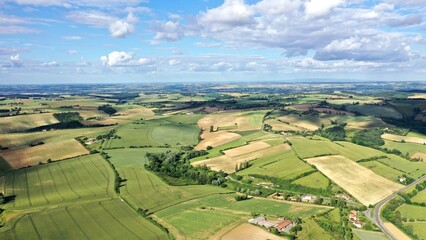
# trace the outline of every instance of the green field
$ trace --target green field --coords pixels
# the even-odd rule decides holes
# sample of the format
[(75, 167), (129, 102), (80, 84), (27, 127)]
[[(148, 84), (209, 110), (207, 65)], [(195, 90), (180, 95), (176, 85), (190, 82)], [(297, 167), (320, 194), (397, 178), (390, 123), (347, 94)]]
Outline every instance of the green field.
[(6, 207), (25, 208), (55, 203), (71, 202), (78, 199), (93, 198), (109, 198), (112, 193), (113, 177), (112, 171), (105, 161), (98, 155), (90, 155), (84, 157), (47, 164), (30, 168), (23, 169), (7, 174), (3, 185), (1, 188), (6, 196), (16, 196), (14, 201), (6, 204)]
[(405, 223), (404, 225), (408, 226), (412, 226), (415, 234), (421, 239), (426, 239), (426, 222), (419, 222), (417, 223)]
[(388, 240), (387, 236), (380, 232), (367, 231), (363, 230), (356, 229), (352, 229), (352, 231), (356, 237), (357, 236), (360, 240)]
[(294, 184), (298, 184), (304, 186), (313, 188), (326, 189), (328, 186), (330, 182), (328, 178), (323, 175), (319, 172), (316, 172), (309, 175), (296, 180), (297, 181), (293, 181)]
[(419, 152), (426, 153), (426, 146), (422, 144), (416, 143), (405, 142), (405, 143), (396, 142), (388, 140), (385, 140), (385, 144), (383, 147), (390, 149), (396, 149), (400, 151), (404, 154), (408, 153), (410, 157), (411, 156), (414, 155), (414, 154)]
[(291, 179), (304, 173), (314, 170), (310, 165), (298, 159), (294, 152), (290, 150), (291, 151), (282, 152), (272, 155), (265, 156), (253, 161), (253, 165), (250, 167), (237, 173), (238, 175), (242, 175), (257, 174), (270, 176), (287, 179)]
[(301, 226), (302, 226), (302, 231), (298, 232), (297, 238), (303, 240), (319, 239), (324, 240), (333, 240), (332, 236), (328, 233), (322, 228), (312, 219), (306, 219)]
[(421, 202), (426, 202), (426, 189), (424, 190), (423, 190), (417, 193), (416, 196), (414, 196), (411, 200), (414, 202), (423, 203)]
[(399, 119), (403, 116), (397, 111), (394, 108), (385, 106), (367, 105), (350, 105), (346, 107), (349, 111), (358, 112), (362, 113), (362, 114), (370, 116), (385, 117), (395, 118)]
[(172, 146), (189, 145), (194, 145), (198, 143), (199, 129), (194, 125), (180, 124), (167, 121), (163, 119), (156, 119), (158, 120), (143, 121), (143, 124), (137, 124), (131, 123), (123, 125), (117, 128), (116, 134), (121, 138), (107, 140), (104, 144), (104, 148), (118, 148), (136, 146), (163, 146), (167, 144)]
[(35, 239), (119, 239), (148, 239), (168, 239), (168, 235), (159, 228), (139, 215), (125, 204), (119, 200), (106, 201), (82, 204), (61, 208), (57, 208), (28, 214), (18, 219), (11, 230), (4, 232), (0, 232), (0, 238), (5, 240), (12, 239), (20, 240)]
[(399, 170), (397, 170), (382, 163), (378, 161), (369, 161), (367, 162), (361, 162), (360, 164), (365, 167), (371, 170), (375, 173), (388, 179), (392, 181), (398, 182), (398, 177), (400, 177), (405, 174), (405, 173)]
[(423, 175), (426, 171), (426, 164), (422, 162), (412, 162), (398, 156), (390, 154), (389, 155), (388, 153), (387, 158), (383, 158), (376, 160), (390, 167), (398, 170), (405, 173), (410, 176), (414, 178), (418, 178)]
[(136, 149), (128, 150), (118, 149), (108, 151), (108, 153), (111, 157), (111, 161), (116, 167), (118, 172), (122, 178), (126, 180), (123, 187), (121, 189), (122, 196), (128, 200), (134, 207), (138, 208), (140, 207), (150, 212), (154, 212), (172, 205), (182, 202), (214, 194), (223, 193), (228, 191), (218, 187), (197, 185), (191, 186), (181, 186), (177, 187), (168, 185), (153, 173), (146, 170), (144, 166), (147, 160), (143, 155), (147, 152), (158, 152), (167, 150), (165, 149)]
[(402, 217), (406, 217), (408, 219), (413, 219), (422, 221), (426, 221), (426, 207), (419, 206), (415, 205), (403, 204), (396, 210), (400, 212)]
[(83, 157), (56, 162), (19, 170), (0, 177), (0, 192), (4, 192), (6, 197), (15, 196), (12, 200), (5, 204), (6, 216), (9, 219), (4, 227), (0, 228), (0, 239), (116, 239), (121, 237), (125, 239), (140, 239), (140, 236), (145, 236), (144, 239), (167, 239), (168, 235), (161, 229), (139, 215), (125, 203), (119, 200), (113, 190), (114, 182), (114, 175), (112, 169), (103, 158), (98, 155), (91, 155)]
[(328, 208), (320, 207), (313, 205), (301, 205), (291, 204), (284, 202), (262, 199), (254, 199), (236, 202), (234, 199), (235, 194), (227, 195), (216, 195), (190, 201), (174, 206), (168, 208), (155, 213), (156, 217), (161, 219), (167, 224), (171, 225), (179, 231), (179, 234), (190, 239), (205, 239), (212, 234), (216, 232), (221, 228), (230, 224), (242, 218), (249, 219), (252, 212), (273, 216), (286, 216), (290, 217), (295, 216), (304, 217), (316, 214), (323, 211), (328, 210)]
[(34, 114), (15, 116), (8, 117), (4, 117), (0, 118), (0, 133), (8, 133), (24, 131), (33, 128), (52, 124), (60, 122), (51, 114), (47, 113), (48, 114)]

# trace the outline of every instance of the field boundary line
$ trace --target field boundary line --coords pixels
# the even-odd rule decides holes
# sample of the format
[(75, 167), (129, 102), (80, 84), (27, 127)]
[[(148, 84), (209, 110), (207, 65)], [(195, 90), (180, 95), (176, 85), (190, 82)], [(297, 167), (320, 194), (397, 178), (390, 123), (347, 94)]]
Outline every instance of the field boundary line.
[(76, 220), (71, 214), (69, 211), (69, 209), (68, 209), (69, 207), (65, 207), (64, 209), (66, 212), (68, 216), (70, 216), (74, 223), (77, 227), (83, 234), (86, 238), (86, 239), (90, 240), (90, 239), (87, 235), (87, 234), (81, 227)]
[(64, 202), (65, 198), (62, 195), (58, 188), (57, 183), (56, 185), (56, 181), (54, 181), (54, 178), (52, 174), (50, 169), (50, 165), (46, 165), (48, 166), (46, 167), (53, 182), (54, 186), (55, 189), (58, 194), (62, 199)]
[(37, 176), (37, 177), (39, 181), (42, 194), (46, 202), (46, 204), (48, 204), (51, 202), (47, 199), (44, 189), (43, 184), (41, 180), (39, 172), (39, 168), (35, 168), (35, 169)]
[(30, 197), (29, 186), (28, 182), (27, 169), (25, 169), (25, 181), (26, 185), (27, 197), (29, 204), (29, 206), (32, 206), (31, 198)]
[(69, 181), (69, 180), (61, 166), (61, 164), (57, 164), (57, 165), (61, 171), (63, 175), (64, 176), (67, 183), (70, 188), (71, 191), (75, 193), (78, 197), (77, 199), (83, 198), (80, 196), (82, 195), (80, 195), (74, 190)]
[(138, 235), (132, 231), (132, 230), (128, 228), (112, 214), (108, 210), (102, 203), (102, 202), (97, 203), (105, 210), (103, 211), (106, 211), (108, 215), (109, 215), (120, 225), (127, 230), (137, 238), (138, 238)]
[(34, 230), (35, 231), (38, 238), (38, 239), (42, 240), (42, 238), (36, 226), (35, 225), (35, 224), (30, 214), (28, 215), (27, 216)]

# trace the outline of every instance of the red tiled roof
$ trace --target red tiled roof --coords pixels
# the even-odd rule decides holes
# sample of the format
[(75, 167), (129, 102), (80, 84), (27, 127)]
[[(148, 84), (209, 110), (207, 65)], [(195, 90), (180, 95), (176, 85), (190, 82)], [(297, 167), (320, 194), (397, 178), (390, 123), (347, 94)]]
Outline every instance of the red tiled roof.
[(279, 230), (280, 230), (284, 228), (285, 228), (293, 223), (292, 221), (288, 220), (284, 220), (275, 227)]

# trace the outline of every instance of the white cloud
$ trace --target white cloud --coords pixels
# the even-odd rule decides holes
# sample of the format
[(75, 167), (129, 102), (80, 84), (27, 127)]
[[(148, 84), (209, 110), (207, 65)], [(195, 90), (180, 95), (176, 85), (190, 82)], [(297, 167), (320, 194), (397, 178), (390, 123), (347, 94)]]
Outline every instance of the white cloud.
[(9, 61), (9, 63), (3, 64), (2, 67), (7, 68), (18, 68), (23, 66), (23, 61), (21, 59), (19, 54), (14, 55), (10, 56)]
[(49, 61), (51, 62), (46, 62), (41, 64), (41, 66), (46, 67), (58, 67), (59, 65), (59, 63), (55, 61)]
[(174, 66), (180, 64), (181, 62), (181, 61), (173, 59), (172, 59), (168, 61), (168, 63), (170, 66)]
[(249, 6), (245, 4), (244, 0), (225, 0), (223, 4), (217, 8), (211, 9), (199, 15), (198, 20), (200, 25), (203, 26), (208, 27), (211, 31), (216, 32), (220, 31), (225, 30), (230, 27), (244, 26), (254, 22), (253, 17), (255, 13), (253, 9)]
[(333, 8), (334, 8), (342, 4), (344, 2), (341, 0), (325, 0), (327, 1), (321, 0), (310, 0), (305, 3), (305, 9), (306, 17), (309, 19), (320, 17), (322, 17), (329, 14)]
[(68, 54), (73, 55), (80, 53), (78, 52), (80, 51), (76, 50), (71, 49), (67, 51)]
[(114, 51), (110, 53), (109, 52), (108, 56), (103, 56), (101, 57), (101, 61), (104, 66), (115, 67), (135, 66), (139, 66), (146, 65), (151, 63), (151, 60), (147, 58), (134, 58), (133, 54), (127, 52), (119, 51)]
[(68, 14), (66, 17), (78, 23), (100, 28), (108, 28), (109, 31), (112, 37), (121, 38), (125, 38), (129, 34), (133, 33), (135, 30), (135, 26), (138, 21), (137, 17), (135, 16), (133, 12), (129, 12), (126, 18), (120, 19), (118, 17), (112, 16), (103, 12), (93, 10), (91, 11), (75, 11)]

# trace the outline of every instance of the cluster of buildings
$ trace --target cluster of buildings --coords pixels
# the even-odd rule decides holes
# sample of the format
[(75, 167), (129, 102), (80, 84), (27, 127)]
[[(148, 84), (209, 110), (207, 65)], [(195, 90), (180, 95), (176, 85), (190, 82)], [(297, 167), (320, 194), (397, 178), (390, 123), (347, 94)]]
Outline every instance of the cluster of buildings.
[(363, 224), (358, 217), (358, 211), (354, 210), (351, 210), (349, 214), (349, 221), (353, 224), (358, 228), (362, 228), (363, 226)]
[(349, 195), (342, 193), (337, 193), (339, 194), (335, 194), (335, 197), (343, 199), (346, 201), (349, 201), (351, 199)]
[(270, 228), (276, 228), (279, 232), (283, 232), (289, 233), (290, 229), (294, 226), (294, 224), (291, 220), (287, 220), (283, 218), (279, 218), (275, 221), (268, 221), (265, 217), (259, 216), (260, 217), (253, 218), (248, 220), (249, 223), (261, 226), (261, 227)]

